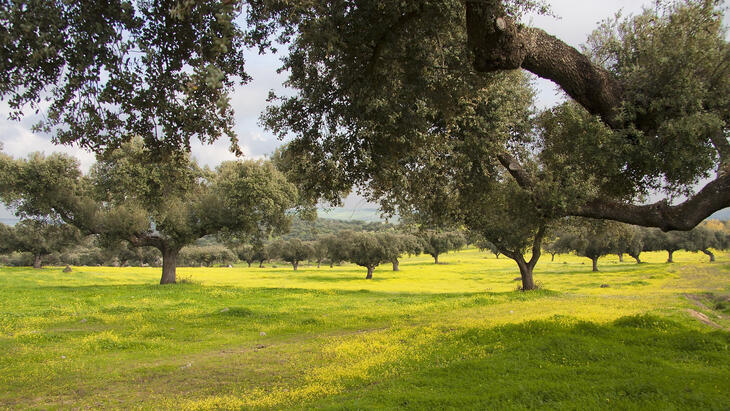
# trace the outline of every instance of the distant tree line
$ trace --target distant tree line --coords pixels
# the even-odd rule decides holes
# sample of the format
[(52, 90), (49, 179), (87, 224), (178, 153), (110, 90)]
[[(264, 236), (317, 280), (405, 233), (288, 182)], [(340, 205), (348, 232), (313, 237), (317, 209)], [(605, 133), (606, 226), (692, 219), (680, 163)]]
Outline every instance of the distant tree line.
[(712, 250), (727, 250), (730, 246), (730, 234), (728, 221), (708, 221), (689, 231), (674, 231), (664, 232), (658, 229), (634, 226), (602, 220), (571, 220), (555, 230), (551, 240), (546, 243), (545, 250), (554, 257), (557, 253), (571, 253), (591, 259), (593, 264), (593, 271), (598, 271), (598, 258), (615, 253), (622, 262), (624, 254), (634, 258), (637, 263), (641, 263), (641, 253), (647, 251), (667, 251), (667, 263), (673, 263), (673, 253), (680, 250), (705, 253), (711, 262), (715, 262), (715, 256)]

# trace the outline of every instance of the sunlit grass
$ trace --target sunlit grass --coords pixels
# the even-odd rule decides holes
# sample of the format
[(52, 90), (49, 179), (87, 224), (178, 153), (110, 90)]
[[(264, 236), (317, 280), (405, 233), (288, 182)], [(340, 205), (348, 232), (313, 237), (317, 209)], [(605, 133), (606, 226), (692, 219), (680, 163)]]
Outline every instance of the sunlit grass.
[[(178, 278), (186, 278), (186, 284), (158, 286), (160, 268), (74, 267), (70, 274), (58, 269), (0, 268), (0, 407), (225, 408), (383, 408), (515, 408), (572, 406), (638, 408), (675, 406), (681, 408), (722, 408), (730, 385), (730, 334), (700, 322), (688, 314), (690, 309), (707, 315), (717, 327), (729, 328), (730, 322), (708, 297), (730, 295), (730, 258), (721, 252), (713, 265), (701, 254), (675, 253), (675, 264), (665, 264), (666, 253), (646, 253), (640, 266), (627, 256), (623, 264), (614, 255), (600, 260), (600, 273), (592, 273), (590, 260), (573, 256), (544, 256), (534, 273), (543, 290), (527, 294), (516, 291), (518, 271), (513, 261), (471, 249), (439, 257), (444, 264), (435, 265), (429, 256), (404, 258), (397, 273), (386, 264), (377, 268), (373, 280), (365, 280), (365, 270), (356, 266), (301, 266), (295, 273), (290, 266), (260, 268), (178, 268)], [(685, 378), (686, 391), (676, 390), (672, 378)], [(705, 302), (704, 309), (684, 296), (690, 294)]]

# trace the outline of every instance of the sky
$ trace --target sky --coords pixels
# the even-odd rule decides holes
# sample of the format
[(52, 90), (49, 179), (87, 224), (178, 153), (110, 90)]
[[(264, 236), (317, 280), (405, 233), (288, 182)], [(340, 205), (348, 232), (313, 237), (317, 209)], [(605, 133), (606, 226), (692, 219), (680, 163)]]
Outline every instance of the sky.
[[(286, 74), (277, 74), (276, 69), (280, 64), (278, 55), (259, 56), (253, 52), (246, 60), (247, 72), (254, 78), (252, 82), (237, 89), (232, 98), (232, 105), (237, 113), (235, 130), (239, 137), (241, 148), (248, 158), (262, 158), (273, 152), (282, 142), (258, 124), (259, 116), (266, 106), (266, 99), (270, 90), (282, 91)], [(640, 13), (642, 6), (650, 7), (654, 1), (624, 0), (548, 0), (556, 17), (534, 16), (529, 18), (530, 25), (544, 29), (549, 33), (576, 47), (580, 46), (600, 21), (613, 16), (620, 11), (624, 15)], [(0, 101), (0, 139), (4, 152), (15, 157), (23, 157), (32, 152), (41, 151), (46, 153), (61, 152), (71, 154), (78, 158), (85, 171), (94, 163), (94, 155), (72, 146), (58, 146), (53, 144), (49, 135), (31, 132), (31, 126), (35, 122), (31, 117), (19, 122), (8, 120), (8, 107)], [(192, 153), (200, 164), (213, 167), (221, 162), (235, 158), (228, 150), (228, 140), (222, 139), (211, 145), (193, 144)], [(536, 84), (538, 90), (537, 103), (539, 107), (551, 106), (562, 99), (562, 95), (550, 81), (538, 80)], [(345, 202), (348, 207), (362, 207), (368, 205), (358, 196), (352, 196)], [(0, 218), (10, 217), (10, 213), (0, 206)]]

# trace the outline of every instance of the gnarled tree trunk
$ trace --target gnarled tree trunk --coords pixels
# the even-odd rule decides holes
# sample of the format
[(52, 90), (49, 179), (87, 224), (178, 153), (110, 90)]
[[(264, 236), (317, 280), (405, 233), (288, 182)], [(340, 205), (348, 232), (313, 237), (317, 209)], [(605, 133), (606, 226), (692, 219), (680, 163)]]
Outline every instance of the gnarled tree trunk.
[(293, 270), (295, 271), (299, 270), (298, 269), (299, 262), (297, 261), (293, 262), (292, 261)]
[(394, 271), (399, 271), (399, 261), (400, 260), (396, 259), (392, 261), (393, 272)]
[(522, 291), (528, 291), (537, 289), (533, 276), (534, 265), (532, 265), (525, 261), (523, 257), (515, 260), (516, 261), (520, 270), (521, 279), (522, 283)]
[(715, 255), (708, 249), (702, 249), (701, 251), (705, 254), (709, 256), (710, 260), (710, 262), (715, 262)]
[(545, 227), (540, 227), (537, 232), (533, 241), (531, 261), (526, 261), (521, 252), (517, 250), (513, 251), (502, 249), (501, 253), (512, 259), (517, 263), (520, 270), (522, 285), (521, 291), (527, 291), (536, 290), (537, 286), (534, 280), (533, 275), (534, 268), (539, 260), (541, 253), (541, 247), (545, 232)]
[(163, 258), (163, 270), (161, 279), (160, 284), (172, 284), (176, 283), (176, 270), (177, 260), (180, 249), (179, 247), (163, 247), (163, 249), (161, 250)]
[(34, 259), (33, 268), (36, 269), (41, 269), (42, 267), (42, 258), (40, 254), (36, 254), (35, 256), (34, 254)]
[(373, 277), (374, 266), (367, 266), (367, 274), (366, 279), (372, 279)]

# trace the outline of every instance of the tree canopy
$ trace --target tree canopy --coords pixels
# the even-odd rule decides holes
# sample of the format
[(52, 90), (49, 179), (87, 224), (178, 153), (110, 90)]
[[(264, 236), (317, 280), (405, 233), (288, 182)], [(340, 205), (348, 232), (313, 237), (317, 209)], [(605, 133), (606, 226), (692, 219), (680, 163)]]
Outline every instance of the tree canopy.
[(290, 220), (289, 211), (297, 202), (297, 191), (269, 162), (253, 161), (225, 162), (214, 170), (201, 169), (185, 154), (176, 155), (175, 161), (151, 161), (151, 152), (138, 140), (133, 140), (116, 150), (110, 151), (95, 164), (88, 176), (82, 175), (75, 160), (63, 155), (43, 156), (35, 153), (26, 160), (12, 161), (17, 170), (17, 180), (12, 188), (1, 194), (4, 201), (14, 207), (21, 216), (45, 216), (71, 224), (88, 234), (96, 234), (106, 242), (124, 240), (136, 247), (150, 246), (159, 249), (163, 256), (163, 283), (175, 282), (176, 259), (181, 248), (206, 235), (218, 235), (222, 237), (260, 238), (287, 230)]
[(240, 153), (233, 127), (233, 113), (229, 96), (235, 84), (248, 82), (249, 78), (244, 69), (244, 32), (235, 19), (241, 12), (242, 4), (232, 1), (125, 0), (72, 2), (54, 0), (50, 1), (2, 1), (0, 7), (0, 98), (9, 103), (12, 118), (20, 118), (29, 112), (44, 113), (35, 129), (52, 133), (56, 142), (67, 144), (74, 143), (98, 152), (120, 147), (122, 143), (140, 136), (150, 150), (166, 152), (190, 149), (190, 140), (196, 138), (203, 142), (211, 142), (224, 135), (231, 139), (231, 150)]
[[(354, 3), (262, 2), (254, 16), (262, 23), (284, 28), (281, 39), (291, 46), (283, 67), (290, 72), (288, 84), (298, 93), (279, 98), (263, 118), (269, 127), (281, 135), (295, 135), (285, 154), (295, 158), (290, 167), (322, 197), (334, 201), (354, 184), (389, 210), (447, 196), (434, 183), (449, 176), (446, 167), (439, 173), (429, 166), (437, 161), (449, 162), (462, 143), (481, 155), (482, 170), (474, 166), (457, 168), (458, 172), (481, 173), (500, 165), (522, 189), (559, 214), (609, 219), (659, 228), (688, 230), (715, 211), (730, 205), (730, 179), (728, 172), (728, 104), (730, 68), (719, 1), (665, 1), (643, 14), (602, 24), (590, 38), (584, 54), (520, 20), (520, 10), (537, 7), (533, 2), (489, 1), (419, 1), (403, 3), (372, 0)], [(541, 139), (532, 152), (539, 152), (541, 163), (566, 188), (576, 193), (545, 194), (543, 184), (545, 170), (532, 168), (513, 148), (527, 145), (525, 133), (508, 132), (521, 124), (509, 96), (499, 89), (515, 90), (512, 69), (521, 68), (556, 82), (573, 100), (542, 115), (539, 124)], [(649, 192), (662, 192), (666, 199), (652, 205), (642, 205)], [(693, 195), (694, 184), (717, 173), (717, 178)], [(691, 194), (681, 205), (670, 202), (680, 194)], [(565, 156), (567, 146), (575, 156)], [(311, 180), (315, 174), (329, 177)]]

